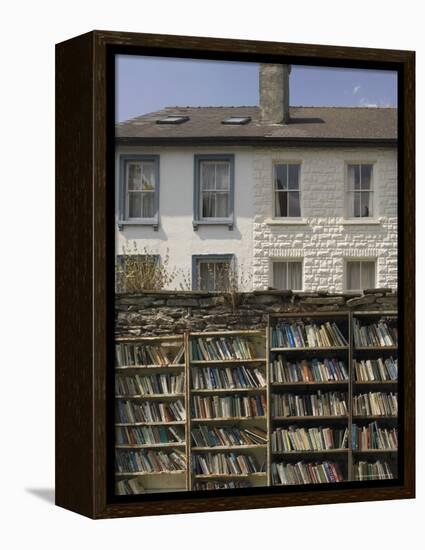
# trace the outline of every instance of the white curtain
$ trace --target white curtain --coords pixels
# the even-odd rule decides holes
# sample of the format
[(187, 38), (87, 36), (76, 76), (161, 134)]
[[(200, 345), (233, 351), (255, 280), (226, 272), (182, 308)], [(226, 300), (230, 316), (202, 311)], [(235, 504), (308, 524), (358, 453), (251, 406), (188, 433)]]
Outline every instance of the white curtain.
[(375, 288), (376, 285), (375, 280), (375, 262), (371, 261), (351, 261), (347, 263), (347, 290), (362, 290)]
[(132, 162), (128, 164), (127, 173), (128, 207), (128, 213), (130, 218), (138, 218), (142, 217), (147, 218), (153, 217), (154, 213), (155, 172), (155, 167), (153, 162)]
[(273, 262), (273, 287), (280, 290), (302, 290), (302, 262)]
[(287, 290), (287, 262), (273, 262), (273, 287), (279, 290)]
[(302, 266), (301, 262), (288, 262), (288, 288), (292, 290), (302, 290)]
[(229, 203), (230, 171), (229, 164), (224, 162), (211, 162), (207, 161), (201, 163), (201, 179), (202, 201), (202, 217), (207, 218), (226, 218), (229, 214)]
[(362, 262), (362, 271), (361, 276), (362, 282), (362, 289), (370, 289), (375, 288), (376, 284), (375, 283), (375, 262)]
[(347, 290), (361, 290), (360, 265), (360, 261), (347, 262)]

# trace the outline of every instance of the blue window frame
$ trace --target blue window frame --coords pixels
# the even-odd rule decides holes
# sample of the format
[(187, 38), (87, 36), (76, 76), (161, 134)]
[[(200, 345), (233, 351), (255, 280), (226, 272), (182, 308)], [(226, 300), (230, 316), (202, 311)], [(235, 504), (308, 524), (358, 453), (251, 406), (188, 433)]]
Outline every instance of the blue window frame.
[(208, 254), (204, 255), (192, 255), (192, 290), (219, 291), (228, 290), (230, 282), (231, 270), (233, 270), (235, 258), (233, 254)]
[(159, 155), (134, 155), (126, 154), (120, 156), (119, 188), (118, 207), (119, 205), (118, 220), (119, 229), (122, 230), (124, 225), (150, 225), (157, 231), (159, 223), (159, 186), (160, 182), (159, 173)]
[(207, 154), (203, 155), (195, 155), (194, 160), (194, 187), (193, 224), (194, 230), (198, 230), (200, 225), (227, 225), (229, 230), (233, 229), (234, 221), (234, 184), (235, 178), (234, 155), (230, 154)]

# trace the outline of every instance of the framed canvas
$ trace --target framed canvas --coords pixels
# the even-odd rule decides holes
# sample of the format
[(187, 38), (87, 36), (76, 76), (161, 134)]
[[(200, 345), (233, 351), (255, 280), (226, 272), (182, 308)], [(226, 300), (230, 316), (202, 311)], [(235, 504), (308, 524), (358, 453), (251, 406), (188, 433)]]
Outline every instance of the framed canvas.
[(146, 34), (94, 31), (56, 45), (56, 255), (57, 259), (56, 404), (56, 504), (93, 518), (103, 518), (409, 498), (415, 493), (414, 278), (415, 52)]

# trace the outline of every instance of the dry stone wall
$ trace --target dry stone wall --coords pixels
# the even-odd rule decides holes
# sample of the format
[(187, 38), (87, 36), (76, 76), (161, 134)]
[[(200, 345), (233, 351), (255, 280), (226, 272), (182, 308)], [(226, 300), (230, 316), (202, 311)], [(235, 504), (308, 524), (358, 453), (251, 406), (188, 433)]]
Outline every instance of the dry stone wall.
[(220, 330), (261, 329), (267, 326), (268, 313), (350, 311), (385, 311), (397, 309), (397, 292), (387, 288), (366, 291), (362, 294), (333, 294), (322, 292), (260, 291), (232, 296), (218, 293), (158, 291), (133, 294), (125, 293), (116, 295), (115, 306), (115, 336), (150, 336), (172, 334), (180, 334), (186, 331), (198, 332)]

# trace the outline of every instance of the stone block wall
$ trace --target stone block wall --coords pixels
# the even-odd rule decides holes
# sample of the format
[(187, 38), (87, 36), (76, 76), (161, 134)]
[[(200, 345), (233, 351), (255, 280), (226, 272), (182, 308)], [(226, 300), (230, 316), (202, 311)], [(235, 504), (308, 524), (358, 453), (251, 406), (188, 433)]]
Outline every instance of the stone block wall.
[[(348, 148), (310, 149), (300, 148), (274, 149), (269, 148), (256, 151), (253, 160), (255, 214), (253, 224), (253, 289), (263, 289), (272, 285), (272, 261), (282, 259), (299, 259), (303, 265), (303, 290), (315, 291), (344, 292), (346, 260), (367, 259), (376, 261), (376, 286), (397, 289), (397, 166), (396, 151), (392, 149), (352, 149)], [(291, 162), (300, 163), (301, 220), (273, 220), (274, 207), (273, 184), (273, 165), (279, 163)], [(346, 163), (373, 163), (373, 218), (351, 220), (347, 218), (346, 189)]]
[(348, 311), (352, 310), (385, 311), (397, 309), (397, 293), (387, 288), (368, 291), (361, 295), (345, 294), (331, 294), (323, 292), (305, 292), (299, 293), (271, 291), (244, 293), (236, 296), (238, 304), (232, 303), (230, 295), (215, 293), (158, 291), (135, 294), (124, 293), (116, 295), (115, 304), (116, 321), (115, 326), (116, 336), (149, 336), (173, 334), (180, 334), (186, 331), (196, 332), (222, 330), (261, 329), (267, 327), (268, 313)]

